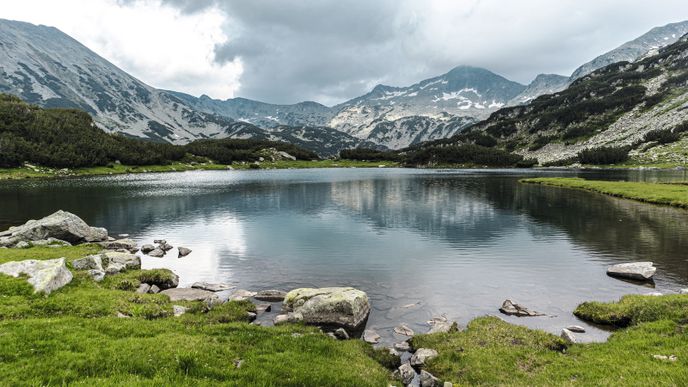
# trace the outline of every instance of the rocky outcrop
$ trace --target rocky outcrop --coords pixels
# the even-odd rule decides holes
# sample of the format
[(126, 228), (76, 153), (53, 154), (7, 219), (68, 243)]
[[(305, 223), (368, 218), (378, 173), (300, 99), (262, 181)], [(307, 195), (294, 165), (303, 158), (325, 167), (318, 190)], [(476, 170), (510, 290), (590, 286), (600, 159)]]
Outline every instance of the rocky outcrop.
[(104, 242), (108, 240), (108, 231), (102, 228), (92, 227), (87, 224), (79, 217), (71, 213), (61, 210), (44, 218), (37, 220), (30, 220), (23, 225), (14, 227), (0, 233), (0, 245), (13, 245), (21, 241), (33, 241), (46, 240), (49, 238), (54, 238), (74, 244), (78, 244), (88, 242)]
[(520, 317), (524, 317), (543, 316), (544, 314), (534, 311), (530, 310), (527, 308), (508, 299), (503, 302), (503, 304), (499, 309), (502, 314), (512, 315)]
[(191, 286), (191, 288), (200, 289), (209, 291), (213, 292), (217, 292), (230, 290), (236, 287), (228, 284), (222, 283), (195, 282)]
[(332, 288), (303, 288), (293, 290), (286, 294), (283, 303), (285, 310), (300, 313), (307, 324), (317, 324), (338, 326), (355, 330), (361, 327), (367, 320), (370, 310), (370, 303), (366, 293), (350, 287), (334, 287)]
[(61, 288), (71, 282), (73, 277), (71, 272), (67, 269), (64, 258), (48, 260), (32, 260), (16, 261), (10, 262), (0, 265), (0, 273), (16, 277), (23, 275), (29, 276), (28, 281), (33, 287), (36, 293), (44, 293), (47, 295), (56, 290)]
[(627, 263), (612, 265), (607, 268), (607, 273), (609, 276), (639, 281), (647, 281), (651, 280), (657, 269), (654, 267), (652, 262), (634, 262), (632, 263)]

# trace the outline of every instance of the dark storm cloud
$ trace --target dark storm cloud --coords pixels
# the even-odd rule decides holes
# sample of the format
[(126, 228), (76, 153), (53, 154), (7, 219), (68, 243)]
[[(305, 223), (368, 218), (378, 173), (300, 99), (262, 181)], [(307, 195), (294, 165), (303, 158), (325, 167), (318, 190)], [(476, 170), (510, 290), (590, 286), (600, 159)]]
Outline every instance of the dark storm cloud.
[(215, 48), (215, 60), (220, 63), (240, 59), (244, 70), (237, 95), (274, 103), (291, 103), (307, 99), (332, 104), (363, 94), (376, 84), (406, 85), (443, 73), (460, 64), (482, 66), (516, 81), (527, 83), (539, 73), (560, 73), (567, 75), (579, 65), (606, 51), (640, 35), (655, 26), (688, 18), (688, 9), (682, 1), (668, 0), (650, 4), (645, 1), (609, 0), (604, 2), (564, 0), (554, 3), (544, 0), (509, 2), (497, 0), (416, 1), (412, 0), (351, 1), (339, 0), (227, 0), (163, 0), (167, 4), (189, 13), (213, 6), (223, 11), (227, 18), (225, 29), (229, 41)]

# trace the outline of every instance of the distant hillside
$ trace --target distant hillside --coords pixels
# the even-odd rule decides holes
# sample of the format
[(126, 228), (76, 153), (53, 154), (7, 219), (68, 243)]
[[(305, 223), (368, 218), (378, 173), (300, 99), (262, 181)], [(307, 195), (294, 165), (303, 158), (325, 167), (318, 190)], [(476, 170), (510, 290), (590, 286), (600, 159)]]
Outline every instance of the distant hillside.
[(528, 158), (537, 158), (540, 163), (570, 163), (582, 161), (579, 156), (581, 152), (594, 153), (598, 150), (602, 153), (623, 153), (640, 163), (688, 163), (688, 91), (688, 37), (683, 37), (677, 42), (660, 50), (657, 54), (633, 63), (623, 62), (610, 65), (580, 78), (565, 90), (555, 94), (542, 96), (525, 105), (502, 109), (492, 114), (490, 118), (469, 128), (460, 135), (448, 139), (421, 144), (419, 148), (426, 149), (473, 142), (477, 138), (498, 148), (514, 151)]

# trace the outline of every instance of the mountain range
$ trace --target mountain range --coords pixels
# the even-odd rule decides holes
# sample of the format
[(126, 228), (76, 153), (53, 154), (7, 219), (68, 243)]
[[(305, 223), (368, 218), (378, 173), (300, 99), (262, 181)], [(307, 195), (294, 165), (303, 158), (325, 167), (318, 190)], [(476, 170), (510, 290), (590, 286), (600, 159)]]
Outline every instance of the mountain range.
[(292, 142), (325, 156), (337, 154), (341, 149), (361, 147), (398, 149), (428, 141), (452, 137), (469, 126), (486, 119), (502, 108), (530, 103), (541, 95), (557, 93), (591, 72), (620, 60), (635, 61), (675, 42), (688, 31), (688, 22), (676, 23), (653, 29), (646, 34), (581, 66), (569, 77), (551, 74), (540, 74), (528, 85), (519, 84), (485, 69), (466, 66), (459, 66), (440, 76), (424, 80), (407, 87), (377, 86), (368, 93), (332, 107), (309, 101), (288, 105), (277, 105), (241, 98), (218, 100), (206, 96), (196, 97), (183, 93), (153, 88), (128, 74), (56, 28), (0, 19), (0, 91), (16, 95), (31, 103), (46, 107), (73, 107), (88, 111), (103, 130), (160, 141), (183, 143), (202, 138), (256, 138)]

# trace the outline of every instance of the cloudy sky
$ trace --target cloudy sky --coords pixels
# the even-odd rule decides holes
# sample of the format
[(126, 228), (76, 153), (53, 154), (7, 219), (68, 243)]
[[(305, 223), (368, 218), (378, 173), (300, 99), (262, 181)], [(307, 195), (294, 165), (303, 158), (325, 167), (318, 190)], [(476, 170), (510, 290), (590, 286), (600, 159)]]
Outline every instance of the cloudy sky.
[(223, 0), (23, 0), (2, 5), (0, 17), (54, 26), (69, 34), (126, 71), (152, 86), (219, 98), (243, 97), (276, 103), (292, 103), (304, 100), (312, 100), (331, 105), (365, 93), (378, 83), (401, 87), (443, 73), (460, 64), (484, 67), (513, 80), (526, 84), (539, 73), (556, 73), (568, 75), (581, 64), (657, 26), (688, 19), (688, 8), (684, 0), (518, 0)]

